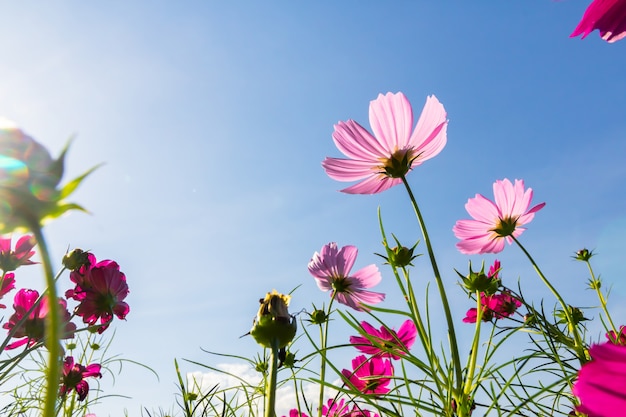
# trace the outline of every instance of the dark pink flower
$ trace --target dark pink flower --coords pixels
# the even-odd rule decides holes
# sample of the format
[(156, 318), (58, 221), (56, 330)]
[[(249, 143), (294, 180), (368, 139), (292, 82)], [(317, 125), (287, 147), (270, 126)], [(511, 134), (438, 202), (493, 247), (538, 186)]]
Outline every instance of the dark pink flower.
[(580, 404), (576, 410), (591, 417), (621, 417), (626, 409), (626, 346), (618, 345), (609, 342), (593, 345), (589, 351), (592, 360), (584, 364), (579, 371), (573, 387), (573, 394), (579, 398)]
[(117, 263), (113, 261), (105, 260), (90, 266), (83, 266), (77, 271), (72, 272), (71, 278), (76, 284), (75, 288), (66, 292), (66, 296), (80, 302), (75, 311), (76, 315), (82, 317), (85, 324), (93, 325), (100, 320), (100, 326), (97, 331), (101, 333), (108, 327), (114, 316), (124, 320), (130, 309), (128, 305), (124, 300), (129, 292), (125, 275), (121, 272)]
[(77, 393), (79, 401), (83, 401), (88, 394), (89, 386), (85, 378), (90, 377), (101, 377), (101, 365), (97, 364), (92, 364), (85, 366), (74, 362), (73, 356), (69, 356), (64, 359), (62, 378), (61, 376), (61, 386), (59, 392), (59, 396), (64, 397), (73, 390)]
[[(14, 274), (12, 273), (7, 273), (1, 278), (0, 279), (0, 299), (9, 292), (15, 288), (15, 283)], [(6, 308), (6, 305), (2, 304), (0, 304), (0, 308)]]
[[(501, 291), (503, 292), (488, 296), (481, 292), (481, 304), (483, 311), (481, 321), (487, 322), (493, 319), (503, 319), (511, 316), (522, 304), (519, 300), (514, 297), (507, 291)], [(467, 312), (463, 322), (470, 323), (475, 323), (477, 318), (477, 308), (470, 308)]]
[[(291, 409), (289, 413), (289, 417), (309, 417), (305, 413), (301, 413), (297, 410), (299, 409)], [(285, 417), (287, 416), (282, 416)]]
[(393, 368), (390, 360), (374, 356), (368, 359), (364, 355), (360, 355), (352, 360), (352, 365), (353, 371), (343, 369), (342, 373), (346, 381), (358, 391), (364, 394), (371, 394), (378, 395), (385, 394), (389, 392), (388, 386), (393, 375)]
[[(15, 296), (13, 305), (15, 312), (2, 327), (8, 330), (12, 338), (22, 338), (19, 340), (6, 346), (7, 350), (16, 348), (27, 344), (31, 346), (39, 342), (44, 340), (45, 332), (45, 319), (50, 309), (48, 297), (44, 296), (38, 304), (39, 294), (36, 290), (24, 289), (20, 289)], [(69, 321), (71, 317), (67, 310), (66, 301), (63, 299), (59, 299), (58, 304), (61, 309), (61, 318), (64, 325), (63, 339), (73, 338), (77, 326)]]
[(36, 253), (31, 249), (36, 245), (36, 241), (32, 235), (23, 235), (17, 242), (13, 251), (12, 248), (12, 237), (5, 238), (0, 236), (0, 269), (5, 272), (15, 271), (19, 266), (26, 265), (31, 265), (37, 263), (30, 260), (30, 258)]
[(544, 207), (545, 203), (539, 204), (529, 209), (533, 194), (531, 187), (525, 190), (523, 180), (516, 180), (514, 185), (507, 179), (496, 181), (493, 185), (495, 203), (479, 194), (469, 199), (465, 207), (474, 220), (458, 220), (452, 230), (458, 239), (462, 240), (455, 245), (462, 253), (467, 254), (497, 253), (503, 250), (505, 239), (510, 245), (512, 241), (511, 236), (518, 237), (525, 230), (522, 226), (534, 219), (534, 213)]
[(602, 38), (608, 42), (612, 43), (626, 37), (626, 0), (594, 0), (587, 8), (581, 20), (570, 37), (575, 37), (581, 35), (583, 39), (596, 29), (598, 29)]
[(417, 334), (417, 330), (412, 320), (406, 320), (401, 326), (397, 332), (382, 325), (379, 330), (375, 328), (370, 324), (365, 321), (361, 322), (361, 326), (367, 335), (365, 336), (350, 336), (350, 342), (360, 351), (366, 354), (386, 357), (397, 360), (409, 350), (415, 341)]
[(615, 344), (625, 345), (626, 347), (626, 326), (622, 325), (619, 327), (619, 331), (617, 335), (616, 332), (612, 330), (606, 333), (606, 338), (610, 341)]
[(350, 274), (359, 250), (354, 246), (349, 245), (338, 249), (336, 243), (332, 242), (322, 247), (320, 253), (315, 253), (308, 265), (308, 269), (322, 291), (332, 291), (331, 295), (339, 302), (358, 311), (364, 311), (368, 309), (362, 304), (375, 304), (384, 300), (385, 294), (365, 290), (378, 284), (382, 278), (376, 265), (369, 265), (352, 274)]
[(339, 181), (361, 181), (356, 184), (340, 191), (355, 194), (372, 194), (381, 192), (402, 182), (401, 178), (407, 174), (412, 168), (437, 155), (446, 144), (446, 131), (447, 123), (445, 109), (435, 96), (429, 96), (415, 128), (413, 131), (413, 114), (411, 105), (402, 92), (394, 94), (390, 93), (384, 95), (380, 94), (377, 99), (370, 102), (369, 117), (374, 136), (355, 121), (340, 122), (334, 126), (333, 139), (338, 149), (350, 159), (327, 157), (321, 164), (330, 177)]
[(344, 399), (337, 401), (334, 399), (329, 399), (326, 405), (322, 406), (322, 415), (326, 417), (342, 417), (346, 415), (349, 411), (349, 406), (346, 404)]

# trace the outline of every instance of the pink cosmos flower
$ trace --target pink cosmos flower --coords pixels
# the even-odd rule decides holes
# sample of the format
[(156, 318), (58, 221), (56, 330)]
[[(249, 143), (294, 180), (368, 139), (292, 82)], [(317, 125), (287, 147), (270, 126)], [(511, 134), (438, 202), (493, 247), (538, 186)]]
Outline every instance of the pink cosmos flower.
[[(483, 310), (482, 315), (482, 321), (487, 322), (493, 319), (502, 319), (511, 316), (522, 304), (519, 300), (515, 298), (507, 291), (506, 291), (488, 296), (481, 292), (481, 305)], [(475, 323), (477, 318), (477, 308), (472, 308), (467, 311), (466, 316), (462, 321), (466, 323)]]
[(129, 292), (125, 275), (119, 270), (119, 266), (115, 261), (105, 260), (89, 266), (83, 266), (77, 271), (73, 271), (70, 277), (76, 284), (75, 288), (67, 291), (66, 296), (80, 302), (75, 311), (76, 315), (82, 317), (84, 322), (93, 326), (99, 319), (101, 326), (97, 329), (100, 334), (108, 327), (114, 316), (124, 320), (130, 309), (128, 305), (124, 300)]
[(389, 358), (397, 360), (409, 350), (415, 341), (417, 334), (417, 330), (415, 325), (412, 320), (406, 320), (401, 326), (397, 332), (382, 325), (379, 331), (370, 324), (365, 321), (361, 322), (361, 326), (368, 336), (350, 336), (350, 342), (360, 351), (366, 354)]
[(437, 155), (445, 147), (447, 122), (445, 109), (435, 96), (429, 96), (415, 128), (412, 132), (413, 122), (413, 114), (411, 105), (403, 93), (389, 93), (385, 95), (379, 94), (378, 98), (370, 102), (369, 117), (373, 135), (355, 121), (340, 122), (334, 126), (333, 140), (338, 148), (348, 159), (327, 157), (321, 164), (330, 177), (339, 181), (362, 181), (340, 191), (353, 194), (372, 194), (381, 192), (402, 182), (401, 178), (405, 176), (412, 168)]
[(612, 43), (626, 37), (626, 0), (594, 0), (587, 8), (581, 20), (570, 37), (575, 37), (581, 35), (583, 39), (596, 29), (598, 29), (602, 38), (608, 42)]
[[(12, 338), (22, 338), (19, 340), (6, 346), (6, 350), (13, 349), (27, 344), (31, 346), (43, 340), (45, 335), (45, 320), (50, 308), (48, 298), (44, 296), (38, 304), (36, 303), (39, 297), (39, 293), (35, 290), (25, 289), (20, 289), (14, 299), (14, 306), (15, 312), (2, 327), (8, 330)], [(63, 299), (59, 299), (58, 304), (62, 311), (61, 318), (64, 325), (63, 339), (72, 338), (76, 329), (76, 325), (70, 322), (71, 315), (67, 310), (66, 301)]]
[(605, 335), (608, 340), (615, 344), (625, 345), (626, 347), (626, 326), (622, 325), (619, 327), (619, 331), (616, 335), (616, 332), (612, 330), (607, 333)]
[(17, 242), (15, 246), (15, 250), (13, 250), (11, 245), (12, 241), (12, 237), (0, 237), (0, 269), (5, 272), (15, 271), (19, 266), (26, 265), (31, 265), (37, 263), (30, 260), (30, 258), (36, 253), (31, 249), (36, 245), (36, 241), (32, 235), (23, 235)]
[(579, 371), (573, 387), (573, 394), (579, 398), (580, 404), (576, 410), (591, 417), (621, 417), (626, 409), (626, 346), (618, 345), (609, 342), (593, 345), (589, 351), (592, 360), (584, 364)]
[(69, 356), (64, 359), (62, 378), (61, 376), (61, 386), (59, 392), (59, 397), (64, 397), (74, 389), (78, 396), (78, 401), (83, 401), (88, 394), (89, 386), (85, 378), (90, 377), (101, 377), (101, 365), (97, 364), (92, 364), (85, 366), (74, 362), (73, 356)]
[(352, 360), (352, 364), (353, 372), (345, 369), (341, 371), (344, 377), (355, 389), (364, 394), (368, 394), (381, 395), (390, 392), (388, 386), (393, 375), (393, 368), (390, 360), (374, 356), (368, 359), (364, 355), (360, 355)]
[[(305, 413), (301, 413), (297, 410), (299, 409), (291, 409), (289, 413), (289, 417), (309, 417)], [(287, 416), (283, 416), (281, 417), (285, 417)]]
[(349, 406), (346, 404), (344, 399), (337, 401), (332, 398), (328, 400), (327, 405), (322, 405), (322, 416), (329, 417), (342, 417), (346, 415), (349, 411)]
[(365, 290), (378, 284), (382, 278), (376, 265), (369, 265), (352, 274), (350, 274), (359, 250), (354, 246), (349, 245), (338, 249), (336, 242), (332, 242), (322, 247), (320, 253), (315, 252), (308, 266), (309, 272), (315, 279), (319, 288), (323, 291), (332, 290), (331, 296), (339, 302), (358, 311), (365, 311), (369, 310), (362, 304), (375, 304), (384, 300), (385, 294)]
[(523, 180), (516, 180), (514, 185), (507, 179), (496, 181), (493, 185), (495, 203), (479, 194), (467, 201), (465, 208), (474, 220), (458, 220), (453, 228), (455, 236), (462, 240), (456, 244), (461, 253), (468, 254), (498, 253), (503, 250), (505, 239), (510, 245), (512, 241), (511, 236), (518, 237), (525, 230), (522, 226), (534, 219), (534, 213), (544, 207), (545, 203), (539, 204), (529, 209), (533, 194), (531, 187), (525, 190)]
[[(12, 273), (7, 273), (1, 278), (0, 279), (0, 299), (9, 292), (15, 288), (15, 283), (14, 274)], [(6, 308), (6, 305), (2, 304), (0, 304), (0, 308)]]

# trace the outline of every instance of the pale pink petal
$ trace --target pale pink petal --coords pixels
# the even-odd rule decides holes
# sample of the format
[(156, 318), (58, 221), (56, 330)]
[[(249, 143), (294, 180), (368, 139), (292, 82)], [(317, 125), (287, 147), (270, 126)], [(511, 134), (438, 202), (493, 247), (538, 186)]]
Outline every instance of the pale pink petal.
[(370, 288), (378, 284), (383, 279), (376, 265), (372, 264), (361, 269), (354, 273), (350, 278), (354, 279), (358, 283), (359, 287), (366, 288)]
[(379, 94), (376, 100), (370, 101), (369, 114), (370, 124), (376, 137), (390, 154), (405, 147), (409, 142), (413, 121), (413, 115), (411, 105), (402, 92), (394, 94), (388, 93), (385, 95)]
[(372, 166), (371, 162), (350, 159), (332, 158), (328, 157), (321, 163), (328, 176), (335, 180), (342, 181), (353, 181), (362, 179), (376, 174)]
[(497, 205), (480, 194), (477, 194), (473, 199), (469, 199), (465, 206), (466, 209), (471, 216), (475, 219), (493, 225), (500, 217), (500, 211)]
[(364, 128), (359, 124), (351, 119), (346, 122), (340, 122), (334, 126), (334, 132), (332, 136), (335, 143), (339, 150), (349, 157), (354, 159), (377, 162), (381, 156), (387, 154), (388, 150), (374, 137)]
[(356, 260), (358, 254), (358, 250), (355, 246), (351, 245), (346, 245), (339, 250), (337, 254), (336, 266), (337, 276), (348, 276)]
[(402, 182), (402, 179), (387, 177), (381, 174), (373, 174), (373, 175), (354, 185), (341, 190), (342, 192), (350, 194), (375, 194), (386, 190)]
[(412, 167), (417, 166), (440, 153), (445, 146), (447, 141), (447, 122), (444, 122), (437, 126), (431, 134), (419, 147), (415, 148), (418, 157), (412, 162)]
[(447, 139), (446, 131), (447, 123), (447, 114), (443, 106), (434, 95), (428, 97), (416, 126), (409, 140), (409, 146), (419, 151), (421, 161), (429, 159), (435, 156), (442, 150), (446, 143)]

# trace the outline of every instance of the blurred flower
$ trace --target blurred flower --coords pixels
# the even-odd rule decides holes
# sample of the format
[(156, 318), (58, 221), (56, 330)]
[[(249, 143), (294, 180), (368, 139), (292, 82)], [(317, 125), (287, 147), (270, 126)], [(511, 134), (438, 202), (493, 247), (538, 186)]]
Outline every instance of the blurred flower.
[(13, 123), (3, 119), (0, 122), (0, 202), (0, 233), (8, 233), (20, 228), (29, 228), (35, 225), (39, 225), (49, 219), (55, 218), (72, 209), (84, 210), (80, 206), (64, 201), (93, 169), (73, 180), (60, 189), (56, 189), (64, 172), (64, 159), (68, 148), (63, 149), (58, 159), (52, 159), (47, 149), (22, 131)]
[(612, 330), (606, 333), (606, 338), (610, 341), (615, 344), (625, 345), (626, 347), (626, 326), (622, 325), (619, 327), (619, 331), (617, 335), (616, 332)]
[(250, 333), (257, 342), (264, 347), (271, 348), (273, 347), (282, 348), (286, 346), (292, 341), (295, 336), (297, 327), (295, 318), (289, 314), (288, 309), (289, 302), (291, 297), (288, 295), (281, 294), (274, 290), (270, 293), (267, 293), (265, 298), (260, 300), (261, 304)]
[(341, 371), (344, 377), (355, 389), (364, 394), (385, 394), (389, 392), (388, 386), (393, 375), (393, 368), (390, 360), (374, 356), (368, 359), (364, 355), (360, 355), (352, 360), (352, 364), (353, 372), (345, 369)]
[(402, 178), (414, 167), (435, 156), (442, 150), (446, 143), (446, 131), (447, 123), (445, 109), (435, 96), (429, 96), (415, 128), (412, 132), (413, 122), (413, 114), (411, 105), (403, 93), (389, 93), (385, 95), (379, 94), (376, 100), (370, 101), (369, 112), (370, 122), (374, 135), (370, 134), (367, 130), (355, 121), (340, 122), (334, 126), (333, 139), (338, 149), (350, 159), (327, 157), (321, 164), (330, 177), (339, 181), (362, 181), (341, 191), (354, 194), (372, 194), (381, 192), (402, 182)]
[(618, 345), (608, 342), (603, 344), (593, 345), (589, 350), (591, 361), (584, 364), (579, 371), (573, 387), (573, 394), (579, 398), (581, 404), (575, 409), (579, 412), (584, 413), (591, 417), (621, 417), (626, 409), (626, 346)]
[[(50, 309), (48, 297), (43, 296), (38, 304), (39, 294), (36, 290), (24, 289), (20, 289), (15, 296), (13, 305), (15, 312), (2, 327), (9, 330), (9, 335), (13, 338), (23, 338), (9, 345), (4, 349), (10, 350), (25, 345), (31, 346), (45, 339), (45, 319)], [(62, 309), (61, 318), (63, 324), (64, 330), (61, 334), (61, 338), (65, 339), (72, 338), (76, 329), (76, 325), (70, 322), (71, 315), (67, 310), (66, 301), (63, 299), (58, 299), (58, 306)]]
[(88, 382), (83, 379), (89, 377), (96, 377), (100, 378), (102, 376), (100, 372), (101, 366), (98, 364), (92, 364), (85, 366), (74, 362), (73, 356), (69, 356), (64, 359), (62, 378), (61, 376), (61, 386), (59, 392), (59, 396), (64, 397), (73, 390), (77, 393), (79, 401), (83, 401), (88, 394), (89, 388)]
[(329, 417), (344, 417), (349, 411), (349, 406), (346, 404), (344, 399), (337, 401), (332, 398), (328, 400), (327, 405), (322, 405), (322, 416)]
[[(99, 319), (101, 326), (97, 329), (100, 334), (108, 327), (114, 316), (124, 320), (130, 309), (128, 305), (124, 300), (129, 292), (125, 275), (121, 272), (117, 263), (110, 260), (106, 260), (87, 266), (83, 266), (70, 274), (70, 279), (77, 285), (66, 292), (66, 297), (74, 299), (80, 303), (76, 308), (75, 314), (83, 318), (83, 322), (93, 326)], [(91, 259), (95, 263), (95, 256)]]
[(14, 271), (20, 266), (25, 265), (32, 265), (36, 263), (29, 259), (36, 253), (31, 249), (36, 245), (36, 241), (32, 235), (23, 235), (17, 242), (15, 246), (15, 250), (11, 250), (12, 237), (10, 236), (6, 238), (0, 236), (0, 269), (5, 272)]
[(400, 327), (398, 331), (393, 330), (381, 325), (380, 331), (366, 321), (362, 321), (361, 326), (368, 336), (350, 336), (350, 342), (360, 351), (366, 354), (389, 358), (397, 360), (409, 350), (415, 341), (417, 334), (417, 330), (412, 320), (406, 320)]
[(384, 300), (385, 294), (364, 290), (378, 284), (382, 278), (377, 266), (372, 264), (363, 268), (351, 275), (350, 274), (359, 250), (354, 246), (349, 245), (338, 249), (336, 243), (332, 242), (322, 247), (320, 253), (315, 252), (308, 266), (308, 270), (315, 279), (319, 288), (323, 291), (332, 290), (331, 296), (339, 302), (358, 311), (367, 311), (363, 304), (375, 304)]
[(626, 0), (594, 0), (587, 8), (581, 20), (570, 37), (575, 37), (581, 35), (583, 39), (596, 29), (598, 29), (602, 38), (608, 42), (612, 43), (626, 37)]
[(469, 199), (465, 207), (474, 220), (458, 220), (453, 228), (454, 235), (461, 240), (456, 246), (462, 253), (467, 254), (497, 253), (503, 250), (505, 239), (510, 245), (512, 242), (511, 236), (518, 237), (525, 230), (522, 226), (532, 220), (535, 212), (544, 207), (545, 203), (539, 204), (529, 209), (533, 194), (531, 187), (524, 191), (524, 180), (516, 180), (514, 185), (507, 179), (496, 181), (493, 185), (495, 203), (479, 194)]
[[(15, 288), (15, 283), (14, 274), (12, 273), (6, 273), (0, 280), (0, 299), (9, 292)], [(0, 304), (0, 308), (6, 308), (6, 305), (2, 304)]]

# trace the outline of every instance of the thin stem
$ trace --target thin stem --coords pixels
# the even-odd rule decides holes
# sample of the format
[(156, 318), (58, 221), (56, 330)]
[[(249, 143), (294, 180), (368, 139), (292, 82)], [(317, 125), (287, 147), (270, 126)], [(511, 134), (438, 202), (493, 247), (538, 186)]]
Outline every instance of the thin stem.
[(320, 373), (320, 380), (321, 382), (320, 387), (319, 400), (318, 413), (318, 417), (322, 417), (322, 409), (324, 398), (325, 379), (326, 363), (326, 353), (328, 333), (329, 324), (332, 305), (335, 297), (336, 292), (333, 291), (326, 316), (326, 320), (323, 329), (320, 325), (320, 339), (321, 344), (320, 349), (321, 356)]
[(601, 290), (600, 285), (600, 280), (596, 278), (590, 263), (588, 259), (584, 262), (586, 263), (591, 277), (591, 281), (599, 299), (603, 311), (605, 315), (609, 322), (611, 329), (619, 341), (620, 334), (617, 329), (608, 311), (607, 306), (607, 302)]
[(420, 228), (427, 248), (435, 279), (441, 298), (448, 329), (449, 342), (456, 375), (456, 391), (461, 392), (463, 380), (463, 375), (461, 367), (460, 358), (455, 330), (451, 312), (444, 285), (439, 271), (425, 223), (422, 216), (415, 198), (405, 176), (402, 176), (401, 179), (407, 191), (419, 223)]
[(51, 263), (50, 254), (44, 238), (42, 229), (38, 223), (33, 223), (31, 228), (39, 247), (41, 259), (46, 281), (48, 297), (48, 302), (50, 307), (46, 318), (45, 343), (49, 353), (49, 358), (48, 369), (46, 377), (46, 388), (43, 417), (51, 417), (55, 416), (55, 409), (57, 398), (60, 373), (60, 350), (59, 341), (61, 336), (60, 313), (57, 297), (55, 278)]
[(510, 236), (527, 257), (538, 275), (542, 281), (553, 294), (561, 306), (567, 321), (569, 331), (571, 332), (574, 338), (575, 348), (580, 363), (583, 364), (589, 360), (586, 358), (584, 345), (576, 324), (573, 319), (570, 309), (554, 286), (549, 281), (542, 272), (530, 254), (518, 240), (512, 235)]
[(465, 397), (469, 396), (472, 390), (473, 386), (474, 373), (476, 368), (476, 364), (478, 355), (478, 351), (483, 312), (483, 309), (480, 291), (476, 291), (477, 305), (477, 311), (475, 331), (472, 346), (468, 363), (466, 380), (464, 390)]
[(277, 382), (278, 360), (279, 349), (278, 344), (278, 340), (274, 338), (270, 351), (270, 357), (269, 380), (266, 386), (266, 396), (265, 417), (275, 417), (276, 388)]

